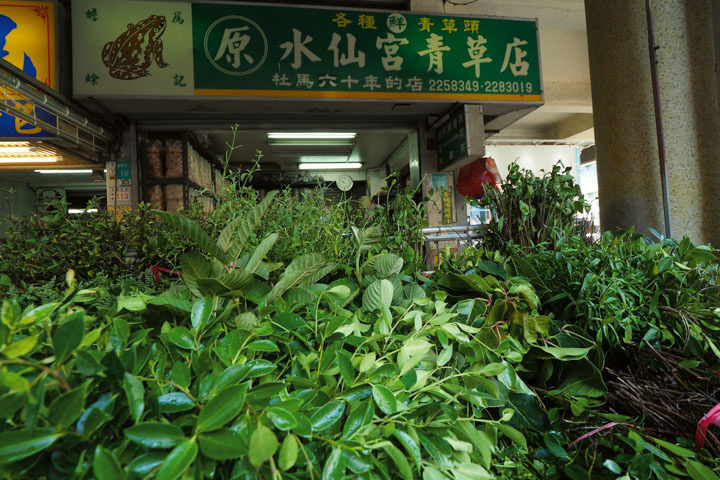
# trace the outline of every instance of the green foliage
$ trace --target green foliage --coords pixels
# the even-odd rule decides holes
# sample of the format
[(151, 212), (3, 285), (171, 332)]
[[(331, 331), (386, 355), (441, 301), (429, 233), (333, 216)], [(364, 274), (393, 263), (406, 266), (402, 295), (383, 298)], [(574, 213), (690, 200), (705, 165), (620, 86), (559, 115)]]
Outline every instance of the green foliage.
[(707, 358), (716, 364), (720, 358), (718, 327), (720, 300), (716, 251), (707, 246), (694, 246), (686, 236), (680, 243), (670, 238), (655, 243), (629, 231), (613, 235), (606, 231), (600, 242), (589, 245), (577, 236), (567, 235), (553, 245), (528, 251), (513, 251), (507, 262), (510, 269), (532, 280), (547, 310), (566, 323), (571, 323), (609, 349), (626, 346), (640, 346), (645, 341), (653, 345), (677, 348), (698, 359)]
[(486, 189), (486, 194), (479, 201), (479, 206), (491, 208), (492, 218), (482, 242), (491, 249), (503, 249), (506, 244), (512, 243), (525, 247), (534, 246), (547, 241), (553, 241), (556, 232), (566, 232), (575, 231), (575, 220), (578, 215), (589, 212), (590, 206), (585, 200), (579, 187), (570, 173), (571, 167), (563, 168), (559, 161), (550, 171), (539, 177), (529, 170), (523, 170), (515, 163), (511, 164), (508, 174), (502, 185), (502, 190)]
[(140, 277), (151, 264), (175, 264), (181, 252), (189, 248), (189, 243), (158, 223), (156, 218), (144, 204), (138, 210), (125, 212), (120, 216), (105, 210), (93, 214), (67, 215), (64, 208), (58, 208), (57, 213), (8, 219), (7, 238), (0, 239), (0, 272), (0, 289), (6, 289), (13, 285), (24, 288), (28, 285), (39, 285), (61, 279), (69, 269), (73, 269), (80, 281), (90, 281), (99, 276), (113, 278), (115, 282), (121, 278)]

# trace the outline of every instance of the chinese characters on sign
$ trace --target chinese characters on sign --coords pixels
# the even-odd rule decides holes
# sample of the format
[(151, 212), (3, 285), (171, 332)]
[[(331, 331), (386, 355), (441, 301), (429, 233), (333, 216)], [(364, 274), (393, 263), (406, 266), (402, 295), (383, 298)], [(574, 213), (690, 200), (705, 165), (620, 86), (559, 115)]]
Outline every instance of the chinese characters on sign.
[(484, 145), (484, 130), (482, 110), (482, 105), (463, 105), (451, 113), (448, 119), (437, 128), (438, 166), (439, 170), (454, 170), (485, 154)]
[(525, 102), (542, 101), (536, 21), (373, 12), (248, 5), (197, 4), (192, 6), (194, 57), (194, 82), (196, 95), (222, 95), (374, 98), (442, 98), (469, 101), (491, 100)]

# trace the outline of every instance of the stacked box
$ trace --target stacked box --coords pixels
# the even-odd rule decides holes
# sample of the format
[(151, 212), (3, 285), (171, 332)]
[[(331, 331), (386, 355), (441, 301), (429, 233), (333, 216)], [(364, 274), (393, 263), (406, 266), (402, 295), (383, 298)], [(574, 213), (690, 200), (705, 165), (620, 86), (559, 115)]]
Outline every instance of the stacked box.
[(161, 140), (152, 140), (147, 142), (146, 149), (146, 174), (148, 177), (158, 179), (163, 178), (163, 159), (162, 161), (163, 146)]
[(171, 184), (169, 185), (165, 185), (165, 202), (166, 210), (173, 212), (177, 212), (185, 208), (185, 185), (181, 184)]
[(165, 169), (165, 178), (179, 179), (184, 177), (183, 164), (183, 144), (182, 140), (168, 139), (170, 140), (166, 140)]
[(151, 185), (146, 188), (146, 195), (147, 201), (152, 207), (157, 209), (164, 210), (165, 208), (165, 202), (164, 193), (161, 185)]

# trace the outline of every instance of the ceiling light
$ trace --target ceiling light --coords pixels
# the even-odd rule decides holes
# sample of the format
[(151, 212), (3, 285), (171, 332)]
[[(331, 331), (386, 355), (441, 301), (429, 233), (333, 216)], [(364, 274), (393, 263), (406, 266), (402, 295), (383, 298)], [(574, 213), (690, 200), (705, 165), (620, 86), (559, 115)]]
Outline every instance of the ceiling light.
[(325, 162), (336, 163), (346, 162), (348, 159), (347, 155), (304, 155), (299, 157), (300, 163), (321, 163)]
[(302, 170), (328, 170), (351, 169), (358, 169), (362, 168), (362, 163), (356, 162), (344, 162), (340, 163), (326, 162), (321, 163), (300, 163), (298, 168)]
[(87, 169), (50, 169), (48, 170), (34, 170), (34, 172), (44, 174), (91, 174), (93, 170)]
[(356, 133), (352, 132), (271, 132), (267, 134), (268, 144), (272, 146), (351, 146), (355, 144), (356, 137)]
[(271, 132), (266, 134), (268, 139), (356, 139), (356, 133), (352, 132)]
[(95, 169), (97, 170), (92, 170), (90, 180), (94, 182), (104, 182), (105, 180), (105, 173), (104, 171), (100, 169)]
[(29, 153), (32, 151), (32, 147), (28, 146), (10, 146), (0, 145), (0, 154), (8, 154), (25, 153)]
[(30, 156), (26, 157), (0, 157), (0, 163), (14, 163), (12, 164), (21, 163), (49, 163), (58, 162), (62, 158), (57, 156)]

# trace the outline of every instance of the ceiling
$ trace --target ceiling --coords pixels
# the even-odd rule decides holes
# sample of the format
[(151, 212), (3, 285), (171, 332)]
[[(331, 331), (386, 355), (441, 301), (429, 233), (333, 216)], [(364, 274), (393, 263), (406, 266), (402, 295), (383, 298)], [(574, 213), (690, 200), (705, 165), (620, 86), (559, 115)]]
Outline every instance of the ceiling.
[[(266, 134), (272, 131), (280, 131), (284, 129), (272, 129), (238, 130), (235, 136), (235, 146), (229, 158), (231, 165), (250, 164), (260, 154), (260, 164), (264, 170), (297, 170), (301, 157), (320, 156), (336, 156), (346, 160), (363, 162), (363, 169), (372, 169), (380, 167), (404, 141), (411, 130), (406, 128), (378, 129), (362, 128), (342, 129), (357, 134), (354, 145), (326, 146), (270, 146)], [(206, 136), (209, 144), (208, 149), (220, 159), (224, 159), (227, 151), (226, 145), (232, 145), (233, 135), (228, 129), (212, 131), (198, 131), (200, 140)]]

